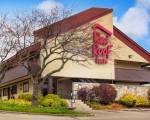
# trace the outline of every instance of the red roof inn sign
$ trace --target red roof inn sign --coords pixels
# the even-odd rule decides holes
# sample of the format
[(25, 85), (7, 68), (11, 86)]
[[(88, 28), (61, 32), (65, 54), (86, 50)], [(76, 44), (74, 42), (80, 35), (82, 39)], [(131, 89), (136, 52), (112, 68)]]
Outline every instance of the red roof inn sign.
[(98, 64), (106, 64), (108, 63), (108, 59), (111, 52), (112, 44), (109, 43), (109, 39), (112, 34), (112, 32), (111, 32), (99, 24), (97, 22), (93, 27), (93, 42), (92, 51), (92, 55), (95, 59), (95, 62)]

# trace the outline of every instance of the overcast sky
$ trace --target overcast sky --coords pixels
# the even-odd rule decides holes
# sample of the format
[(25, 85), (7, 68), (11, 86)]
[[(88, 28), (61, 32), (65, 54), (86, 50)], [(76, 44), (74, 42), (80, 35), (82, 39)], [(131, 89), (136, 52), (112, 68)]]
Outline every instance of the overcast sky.
[(113, 16), (114, 24), (129, 36), (132, 38), (139, 44), (143, 47), (150, 52), (150, 0), (0, 0), (0, 11), (8, 13), (9, 12), (15, 12), (23, 10), (37, 9), (41, 9), (47, 11), (51, 10), (51, 9), (57, 7), (55, 6), (62, 8), (72, 9), (73, 12), (76, 13), (89, 8), (94, 7), (102, 7), (113, 8)]

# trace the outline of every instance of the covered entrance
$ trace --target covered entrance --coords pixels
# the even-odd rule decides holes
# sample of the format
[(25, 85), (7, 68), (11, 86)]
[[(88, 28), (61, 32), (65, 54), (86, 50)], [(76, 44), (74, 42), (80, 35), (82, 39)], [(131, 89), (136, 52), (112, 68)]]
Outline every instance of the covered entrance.
[(46, 81), (45, 82), (42, 87), (42, 93), (44, 96), (48, 94), (56, 94), (63, 98), (70, 99), (71, 99), (72, 89), (72, 83), (73, 83), (71, 78), (62, 78), (54, 77), (56, 78), (49, 79)]

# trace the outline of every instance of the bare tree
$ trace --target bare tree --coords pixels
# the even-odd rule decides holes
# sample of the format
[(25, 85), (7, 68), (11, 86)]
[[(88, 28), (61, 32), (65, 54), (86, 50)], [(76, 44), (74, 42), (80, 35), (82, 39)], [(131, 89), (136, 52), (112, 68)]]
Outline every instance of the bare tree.
[[(1, 27), (6, 30), (1, 34), (2, 38), (1, 39), (6, 35), (8, 39), (11, 44), (5, 48), (12, 48), (7, 52), (11, 54), (14, 50), (16, 53), (16, 59), (14, 64), (12, 61), (12, 64), (25, 66), (24, 67), (28, 70), (29, 76), (30, 74), (33, 82), (33, 97), (32, 101), (33, 105), (37, 105), (38, 104), (37, 100), (40, 84), (41, 83), (47, 79), (47, 77), (51, 77), (54, 73), (58, 72), (63, 69), (66, 64), (70, 61), (73, 61), (78, 63), (81, 62), (86, 61), (86, 56), (91, 55), (87, 53), (91, 47), (91, 33), (87, 32), (90, 27), (91, 29), (91, 26), (89, 25), (75, 29), (71, 29), (70, 31), (64, 32), (65, 28), (66, 20), (70, 14), (71, 13), (67, 11), (61, 11), (56, 8), (51, 11), (50, 14), (44, 13), (43, 11), (35, 10), (30, 14), (24, 14), (26, 13), (18, 14), (17, 14), (11, 23), (5, 23), (7, 24)], [(42, 77), (43, 72), (45, 71), (46, 67), (57, 60), (60, 64), (59, 66), (51, 71), (45, 76)], [(40, 27), (45, 27), (44, 32), (42, 32), (42, 36), (40, 37), (34, 37), (32, 33), (33, 33), (34, 30), (39, 28)], [(40, 46), (41, 45), (38, 52), (34, 52), (29, 50), (30, 46), (35, 45), (40, 43)], [(8, 35), (4, 33), (8, 31)], [(3, 65), (3, 62), (0, 63)], [(6, 21), (4, 20), (4, 22), (8, 22)], [(1, 72), (3, 71), (1, 68)], [(63, 19), (65, 20), (60, 20)]]
[[(46, 28), (44, 34), (45, 32), (44, 37), (42, 40), (41, 52), (40, 56), (41, 60), (41, 70), (40, 68), (35, 78), (34, 88), (35, 87), (33, 92), (35, 93), (34, 99), (36, 99), (38, 91), (36, 90), (38, 90), (36, 86), (39, 85), (40, 82), (43, 82), (49, 77), (51, 79), (52, 79), (52, 75), (57, 72), (61, 71), (68, 62), (71, 61), (78, 63), (79, 63), (83, 62), (87, 60), (87, 54), (89, 58), (90, 54), (88, 53), (91, 48), (91, 38), (90, 34), (86, 31), (88, 28), (87, 26), (83, 28), (69, 30), (71, 31), (64, 33), (61, 32), (62, 28), (63, 29), (60, 25), (56, 34), (50, 39), (49, 39), (51, 32), (51, 26)], [(50, 65), (56, 62), (57, 64), (57, 62), (59, 63), (57, 67), (55, 68), (53, 68), (43, 77), (42, 81), (40, 81), (42, 79), (40, 79), (43, 73), (49, 65)], [(38, 79), (39, 81), (39, 83), (37, 83), (37, 81)]]
[(8, 66), (6, 65), (8, 64), (4, 64), (6, 59), (7, 59), (12, 55), (10, 54), (14, 54), (14, 45), (15, 45), (13, 41), (13, 36), (11, 36), (7, 28), (8, 28), (8, 26), (6, 22), (7, 20), (7, 16), (3, 14), (1, 14), (0, 19), (0, 42), (1, 40), (0, 49), (0, 74), (1, 72), (0, 78), (0, 82), (4, 76)]

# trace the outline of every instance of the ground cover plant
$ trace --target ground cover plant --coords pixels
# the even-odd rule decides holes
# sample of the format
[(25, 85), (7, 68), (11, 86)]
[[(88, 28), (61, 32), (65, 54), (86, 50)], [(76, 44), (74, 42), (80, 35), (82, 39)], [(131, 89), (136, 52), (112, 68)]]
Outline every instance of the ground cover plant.
[(78, 116), (87, 115), (86, 113), (74, 112), (76, 111), (69, 110), (65, 108), (61, 107), (60, 108), (56, 107), (47, 107), (33, 106), (29, 106), (15, 105), (16, 106), (12, 105), (6, 104), (4, 105), (0, 105), (0, 110), (11, 111), (18, 112), (33, 113), (37, 113), (52, 114), (63, 115)]
[(66, 100), (62, 99), (57, 95), (52, 94), (48, 94), (48, 95), (44, 97), (41, 95), (39, 95), (39, 105), (37, 106), (33, 106), (32, 103), (32, 99), (30, 99), (32, 95), (28, 94), (22, 94), (20, 95), (19, 95), (18, 99), (2, 100), (0, 100), (0, 110), (9, 111), (18, 112), (33, 113), (50, 114), (64, 115), (75, 116), (81, 116), (88, 115), (87, 113), (83, 113), (74, 111), (73, 110), (69, 110), (68, 107)]

